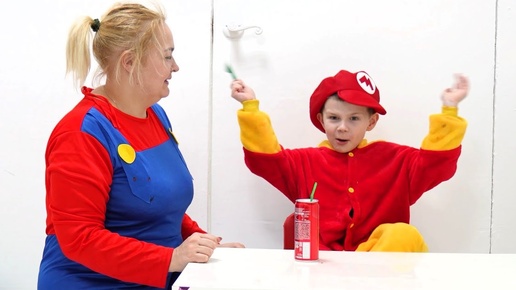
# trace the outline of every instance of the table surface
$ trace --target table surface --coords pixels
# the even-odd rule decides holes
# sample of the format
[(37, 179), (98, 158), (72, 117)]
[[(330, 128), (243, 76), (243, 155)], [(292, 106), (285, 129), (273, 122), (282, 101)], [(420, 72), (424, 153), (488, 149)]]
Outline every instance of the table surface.
[(211, 289), (244, 290), (329, 289), (412, 289), (516, 289), (516, 254), (477, 254), (455, 253), (401, 253), (320, 251), (320, 260), (313, 262), (295, 261), (293, 250), (237, 248), (217, 248), (208, 263), (190, 263), (174, 284), (172, 290), (204, 290)]

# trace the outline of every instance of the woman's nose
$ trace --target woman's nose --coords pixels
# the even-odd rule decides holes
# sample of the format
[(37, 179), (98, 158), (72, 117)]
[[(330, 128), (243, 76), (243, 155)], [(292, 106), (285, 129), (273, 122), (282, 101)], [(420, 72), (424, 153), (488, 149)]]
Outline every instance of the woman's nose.
[(174, 72), (175, 72), (179, 71), (179, 67), (175, 61), (174, 61), (171, 67), (171, 71)]

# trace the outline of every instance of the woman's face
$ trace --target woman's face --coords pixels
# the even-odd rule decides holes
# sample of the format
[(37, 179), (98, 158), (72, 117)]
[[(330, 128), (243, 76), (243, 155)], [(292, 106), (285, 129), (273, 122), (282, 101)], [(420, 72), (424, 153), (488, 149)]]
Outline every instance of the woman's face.
[(147, 57), (143, 64), (141, 73), (143, 82), (143, 87), (148, 96), (153, 99), (154, 103), (158, 101), (162, 98), (168, 96), (170, 92), (168, 87), (170, 79), (172, 78), (172, 72), (177, 72), (179, 68), (172, 54), (174, 50), (174, 43), (171, 31), (167, 24), (163, 24), (163, 34), (159, 36), (160, 45), (151, 48)]

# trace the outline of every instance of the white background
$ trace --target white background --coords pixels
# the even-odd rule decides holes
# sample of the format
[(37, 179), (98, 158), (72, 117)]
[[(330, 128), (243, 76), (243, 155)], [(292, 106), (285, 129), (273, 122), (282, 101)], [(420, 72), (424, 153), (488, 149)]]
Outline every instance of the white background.
[[(270, 185), (246, 169), (235, 115), (241, 105), (229, 97), (230, 76), (224, 72), (224, 63), (231, 63), (237, 75), (253, 87), (261, 102), (261, 108), (269, 113), (280, 142), (287, 148), (315, 146), (325, 137), (308, 120), (308, 98), (320, 81), (341, 69), (367, 71), (374, 79), (381, 92), (381, 102), (388, 112), (373, 131), (366, 136), (369, 140), (382, 139), (419, 147), (428, 127), (428, 115), (440, 111), (440, 91), (452, 84), (454, 72), (464, 73), (471, 79), (471, 94), (460, 106), (460, 113), (469, 123), (457, 172), (453, 178), (424, 195), (412, 209), (412, 222), (421, 230), (433, 252), (516, 253), (516, 216), (515, 131), (516, 25), (515, 0), (482, 1), (478, 0), (392, 0), (336, 1), (324, 0), (163, 0), (176, 44), (175, 56), (181, 68), (171, 81), (171, 95), (159, 103), (166, 109), (194, 178), (196, 193), (194, 201), (188, 212), (204, 228), (228, 241), (240, 241), (253, 248), (282, 248), (282, 221), (293, 209), (292, 204)], [(49, 134), (58, 120), (81, 99), (71, 80), (65, 77), (65, 46), (68, 29), (76, 17), (83, 15), (99, 18), (113, 2), (97, 0), (14, 1), (0, 11), (3, 41), (0, 47), (0, 192), (2, 199), (0, 214), (2, 237), (0, 241), (0, 289), (36, 289), (37, 274), (45, 236), (44, 151)], [(254, 29), (245, 30), (241, 39), (227, 39), (222, 32), (230, 24), (262, 27), (263, 33), (257, 36)]]

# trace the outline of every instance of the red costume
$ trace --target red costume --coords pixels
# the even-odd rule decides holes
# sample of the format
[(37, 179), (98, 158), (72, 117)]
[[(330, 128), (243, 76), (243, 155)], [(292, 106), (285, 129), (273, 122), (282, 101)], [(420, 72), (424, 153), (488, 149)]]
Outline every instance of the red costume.
[[(246, 165), (255, 174), (262, 177), (279, 190), (293, 202), (299, 198), (308, 198), (315, 182), (318, 184), (315, 196), (320, 202), (320, 248), (324, 250), (357, 250), (358, 246), (372, 238), (371, 234), (383, 224), (410, 223), (410, 207), (427, 191), (454, 176), (461, 151), (461, 143), (468, 123), (457, 115), (457, 107), (442, 107), (442, 113), (430, 116), (430, 131), (424, 140), (420, 149), (388, 142), (380, 141), (369, 143), (364, 139), (358, 147), (346, 153), (340, 153), (332, 149), (328, 141), (323, 142), (318, 148), (286, 149), (281, 146), (276, 138), (268, 115), (259, 110), (259, 100), (246, 100), (238, 114)], [(331, 95), (337, 93), (343, 99), (350, 96), (349, 90), (349, 82), (353, 82), (354, 75), (339, 74), (333, 78), (329, 78), (323, 81), (312, 97), (311, 102), (311, 118), (317, 128), (324, 132), (314, 115), (320, 112), (325, 100)], [(385, 110), (379, 104), (379, 94), (377, 89), (373, 87), (369, 79), (359, 78), (359, 72), (356, 78), (358, 82), (363, 81), (372, 88), (371, 99), (361, 90), (359, 85), (353, 84), (353, 103), (373, 108), (377, 112), (385, 115)], [(338, 77), (349, 78), (344, 80)]]

